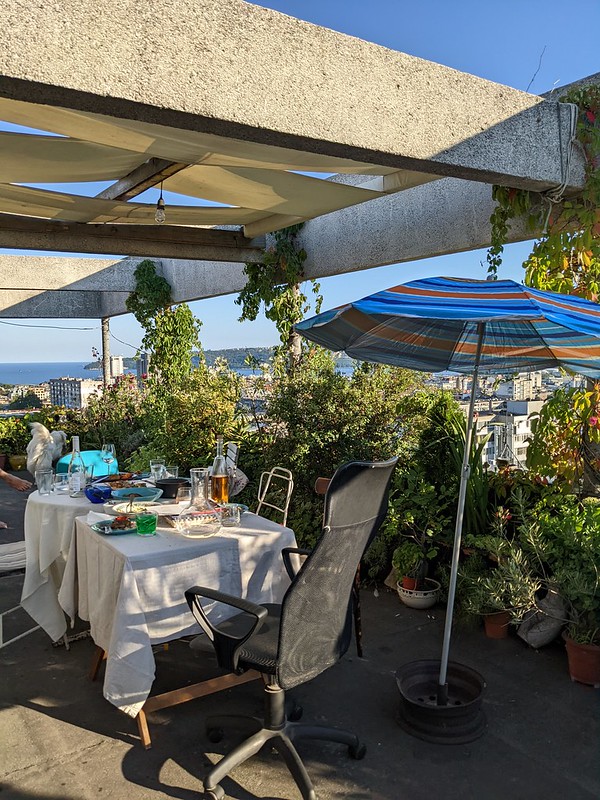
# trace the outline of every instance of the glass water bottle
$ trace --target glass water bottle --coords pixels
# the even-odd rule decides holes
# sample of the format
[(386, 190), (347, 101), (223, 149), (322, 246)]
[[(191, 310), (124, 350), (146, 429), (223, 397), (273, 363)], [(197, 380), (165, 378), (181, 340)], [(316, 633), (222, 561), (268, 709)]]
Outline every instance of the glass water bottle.
[(182, 535), (192, 538), (200, 538), (212, 536), (221, 529), (221, 510), (209, 499), (209, 469), (190, 469), (191, 485), (191, 498), (190, 503), (179, 515), (175, 522), (175, 527)]
[(85, 470), (85, 465), (80, 450), (79, 436), (72, 436), (72, 452), (68, 468), (68, 483), (70, 496), (75, 497), (80, 495), (85, 488), (86, 483)]
[(227, 503), (229, 498), (229, 479), (227, 469), (226, 460), (223, 454), (223, 436), (217, 436), (217, 449), (211, 472), (211, 497), (214, 502), (218, 504)]

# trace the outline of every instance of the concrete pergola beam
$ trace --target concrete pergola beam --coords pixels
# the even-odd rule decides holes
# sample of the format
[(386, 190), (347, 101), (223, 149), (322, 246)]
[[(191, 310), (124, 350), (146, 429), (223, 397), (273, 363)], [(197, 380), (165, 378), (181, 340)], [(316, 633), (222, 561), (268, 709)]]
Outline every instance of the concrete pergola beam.
[[(563, 180), (564, 158), (559, 142), (568, 142), (568, 107), (494, 83), (237, 0), (198, 3), (194, 0), (170, 0), (167, 13), (158, 14), (155, 4), (138, 4), (135, 14), (120, 0), (43, 3), (28, 4), (26, 14), (21, 0), (6, 0), (0, 32), (0, 96), (146, 122), (361, 161), (401, 169), (540, 190), (555, 186)], [(583, 159), (575, 152), (569, 188), (579, 188), (583, 181)]]
[[(128, 294), (135, 289), (134, 270), (142, 258), (129, 258), (117, 262), (98, 259), (22, 256), (0, 256), (0, 318), (95, 318), (110, 317), (128, 313), (125, 304)], [(156, 265), (158, 274), (164, 276), (171, 286), (173, 302), (180, 302), (227, 294), (239, 290), (245, 283), (244, 264), (168, 259), (152, 259)]]
[[(494, 206), (490, 186), (454, 179), (443, 179), (436, 182), (310, 221), (302, 229), (298, 242), (307, 250), (305, 273), (308, 278), (321, 278), (394, 263), (400, 263), (488, 247), (490, 239), (489, 218)], [(113, 316), (126, 313), (125, 302), (127, 295), (135, 286), (133, 273), (140, 260), (131, 258), (116, 262), (88, 259), (17, 256), (0, 256), (0, 317), (90, 317)], [(162, 259), (153, 259), (161, 273), (172, 285), (174, 299), (180, 302), (239, 292), (246, 282), (243, 264)], [(508, 243), (532, 238), (532, 231), (516, 221), (509, 233)]]

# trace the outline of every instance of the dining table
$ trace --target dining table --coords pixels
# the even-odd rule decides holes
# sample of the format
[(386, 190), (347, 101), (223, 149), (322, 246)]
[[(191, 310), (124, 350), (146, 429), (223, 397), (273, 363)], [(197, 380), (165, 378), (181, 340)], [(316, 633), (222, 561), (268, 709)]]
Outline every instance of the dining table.
[[(104, 697), (123, 712), (137, 719), (143, 745), (150, 747), (150, 739), (145, 716), (147, 711), (172, 705), (258, 677), (227, 675), (199, 685), (196, 693), (188, 688), (170, 692), (167, 700), (149, 696), (155, 676), (154, 647), (183, 637), (202, 633), (185, 600), (184, 592), (194, 585), (204, 585), (260, 604), (281, 602), (289, 583), (281, 555), (282, 548), (296, 545), (293, 530), (249, 512), (244, 512), (238, 527), (223, 527), (212, 537), (188, 538), (170, 526), (160, 516), (156, 536), (143, 536), (132, 533), (107, 535), (92, 529), (89, 515), (77, 518), (58, 597), (61, 609), (73, 622), (76, 617), (90, 622), (90, 632), (98, 652), (106, 661), (103, 691)], [(222, 604), (208, 603), (206, 609), (212, 623), (217, 623), (238, 611)]]
[(68, 492), (56, 492), (41, 496), (37, 490), (29, 495), (24, 514), (24, 533), (26, 556), (25, 575), (20, 604), (54, 642), (61, 640), (67, 632), (67, 620), (58, 600), (58, 594), (75, 530), (75, 519), (88, 511), (93, 506), (85, 496), (70, 497)]

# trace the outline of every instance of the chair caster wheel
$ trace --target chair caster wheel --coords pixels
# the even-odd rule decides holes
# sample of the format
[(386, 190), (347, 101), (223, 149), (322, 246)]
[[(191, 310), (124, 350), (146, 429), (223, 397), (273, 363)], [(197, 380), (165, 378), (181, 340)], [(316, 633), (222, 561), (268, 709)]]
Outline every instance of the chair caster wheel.
[(363, 743), (358, 743), (356, 746), (352, 745), (348, 747), (348, 752), (351, 758), (355, 760), (361, 760), (365, 757), (366, 753), (366, 745)]
[(295, 701), (286, 714), (287, 720), (294, 722), (298, 721), (302, 718), (303, 712), (303, 707), (297, 703)]
[(224, 737), (224, 732), (222, 728), (208, 728), (206, 733), (208, 740), (212, 743), (219, 743)]
[(214, 788), (210, 789), (204, 791), (204, 800), (223, 800), (225, 797), (225, 793), (220, 785), (216, 785)]

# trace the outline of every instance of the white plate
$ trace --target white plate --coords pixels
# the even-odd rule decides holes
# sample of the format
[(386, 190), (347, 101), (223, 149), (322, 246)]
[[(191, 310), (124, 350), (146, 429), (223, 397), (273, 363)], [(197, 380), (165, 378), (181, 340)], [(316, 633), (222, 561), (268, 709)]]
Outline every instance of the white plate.
[(126, 501), (122, 501), (115, 503), (106, 503), (104, 506), (104, 510), (112, 515), (129, 514), (134, 514), (143, 512), (146, 508), (159, 506), (159, 504), (154, 501), (134, 501), (130, 510), (130, 503)]

